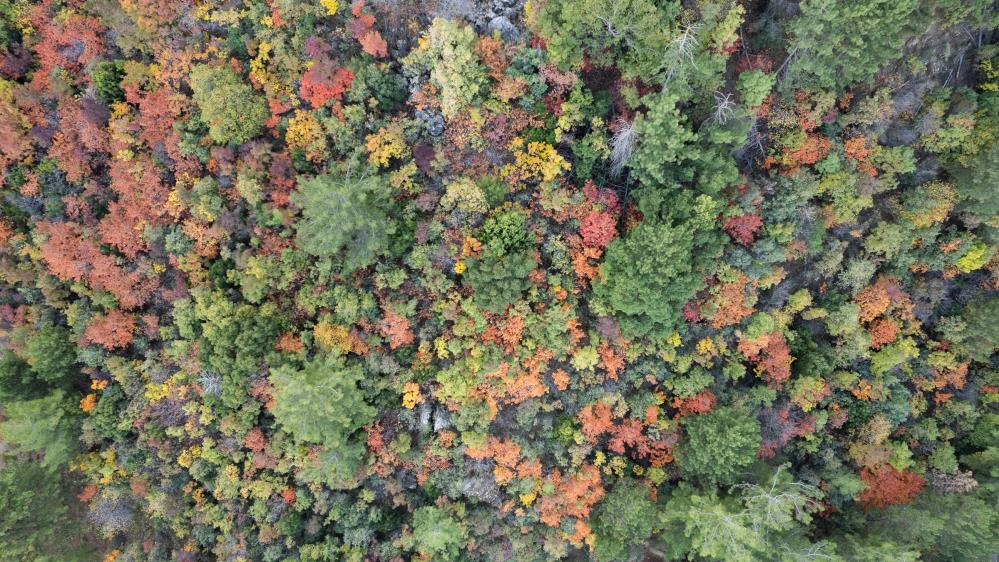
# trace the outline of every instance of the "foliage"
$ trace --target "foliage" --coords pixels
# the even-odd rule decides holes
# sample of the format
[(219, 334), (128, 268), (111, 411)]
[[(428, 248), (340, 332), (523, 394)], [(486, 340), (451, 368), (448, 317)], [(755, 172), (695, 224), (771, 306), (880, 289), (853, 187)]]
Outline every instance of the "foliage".
[(529, 13), (539, 34), (546, 40), (548, 52), (555, 62), (564, 68), (577, 67), (589, 56), (598, 67), (617, 63), (628, 77), (654, 77), (663, 62), (657, 57), (665, 48), (671, 38), (670, 31), (679, 8), (675, 3), (658, 3), (645, 0), (628, 0), (624, 2), (614, 2), (606, 0), (551, 0), (537, 4), (537, 12)]
[(494, 312), (500, 312), (521, 297), (523, 293), (530, 285), (528, 274), (535, 268), (535, 263), (531, 256), (523, 251), (501, 255), (493, 253), (485, 255), (481, 258), (468, 260), (468, 268), (463, 278), (474, 291), (476, 302), (484, 308)]
[[(298, 441), (305, 443), (316, 443), (324, 445), (328, 449), (335, 450), (345, 446), (351, 435), (374, 418), (376, 410), (366, 403), (362, 391), (356, 386), (363, 377), (363, 373), (359, 368), (346, 366), (342, 360), (332, 354), (310, 360), (300, 370), (287, 365), (272, 370), (270, 378), (276, 389), (274, 415), (279, 424)], [(317, 409), (317, 399), (324, 405)]]
[(666, 90), (650, 96), (648, 112), (636, 119), (633, 128), (639, 140), (629, 165), (647, 192), (654, 189), (667, 197), (684, 192), (714, 196), (739, 180), (739, 171), (729, 153), (745, 138), (746, 131), (743, 119), (731, 118), (705, 123), (696, 133), (690, 129), (687, 117), (677, 105), (683, 100), (678, 93)]
[(60, 560), (71, 561), (92, 559), (93, 553), (74, 545), (80, 538), (81, 530), (70, 514), (67, 482), (57, 472), (27, 460), (8, 460), (0, 471), (0, 553), (0, 560), (12, 562), (26, 560)]
[(655, 525), (655, 503), (649, 499), (648, 490), (639, 485), (629, 482), (621, 482), (609, 491), (598, 506), (593, 516), (596, 547), (595, 555), (598, 560), (625, 560), (630, 558), (629, 551), (636, 545), (642, 544), (652, 532)]
[(999, 211), (993, 189), (997, 178), (997, 170), (994, 164), (999, 156), (999, 142), (992, 142), (987, 149), (982, 150), (970, 161), (966, 167), (957, 167), (954, 172), (957, 191), (963, 209), (971, 215), (983, 219), (993, 218)]
[(486, 78), (485, 70), (478, 60), (473, 45), (476, 38), (474, 31), (469, 27), (447, 19), (435, 18), (423, 36), (420, 47), (413, 51), (403, 62), (415, 71), (428, 72), (430, 81), (440, 92), (441, 108), (445, 116), (454, 116), (463, 107), (472, 103), (478, 98)]
[(76, 361), (76, 354), (67, 329), (52, 325), (46, 325), (28, 339), (24, 350), (25, 358), (38, 380), (45, 384), (52, 386), (58, 386), (65, 383), (74, 373), (74, 365)]
[(685, 418), (684, 426), (686, 437), (677, 452), (677, 458), (681, 468), (694, 480), (710, 484), (728, 485), (736, 482), (742, 473), (754, 460), (760, 445), (760, 427), (759, 422), (743, 410), (736, 407), (717, 408), (706, 414)]
[(241, 144), (253, 137), (260, 131), (267, 115), (264, 99), (229, 68), (199, 65), (191, 69), (190, 80), (194, 103), (199, 107), (201, 120), (207, 124), (210, 137), (215, 142), (221, 144)]
[(435, 559), (446, 560), (455, 560), (460, 558), (461, 549), (468, 537), (468, 529), (441, 508), (432, 506), (426, 506), (415, 510), (413, 517), (413, 531), (415, 547), (417, 552), (429, 555)]
[(680, 224), (654, 223), (648, 218), (625, 235), (611, 242), (602, 263), (600, 280), (594, 284), (594, 292), (617, 314), (623, 328), (633, 335), (665, 335), (676, 329), (682, 317), (682, 308), (704, 285), (704, 272), (697, 269), (708, 266), (717, 255), (720, 233), (712, 223), (713, 200), (701, 195), (696, 204), (696, 217)]
[(71, 460), (79, 447), (76, 439), (77, 421), (72, 415), (74, 407), (65, 392), (57, 390), (45, 396), (37, 399), (17, 401), (5, 404), (4, 421), (0, 422), (0, 432), (8, 446), (17, 453), (37, 453), (39, 458), (38, 464), (48, 469), (57, 470)]
[(313, 177), (299, 182), (298, 189), (292, 196), (292, 201), (302, 209), (302, 219), (297, 226), (297, 240), (303, 250), (312, 255), (322, 257), (341, 256), (344, 271), (350, 272), (369, 265), (379, 256), (389, 252), (390, 238), (395, 232), (396, 226), (386, 212), (390, 201), (391, 191), (380, 176), (374, 175), (363, 177), (340, 177), (329, 175)]
[(966, 324), (961, 334), (962, 338), (961, 345), (970, 356), (982, 361), (987, 361), (999, 346), (999, 329), (992, 320), (999, 311), (999, 298), (994, 297), (985, 301), (966, 307), (963, 313), (963, 318)]
[(774, 75), (765, 73), (760, 70), (750, 70), (739, 75), (737, 86), (742, 102), (748, 107), (752, 108), (759, 107), (770, 93), (775, 83), (776, 79)]
[(838, 90), (853, 82), (867, 82), (877, 70), (897, 56), (913, 23), (912, 15), (919, 4), (913, 0), (868, 0), (848, 5), (829, 0), (807, 0), (801, 3), (801, 15), (790, 23), (795, 58), (791, 62), (789, 73), (795, 83), (809, 87)]
[(994, 555), (999, 468), (999, 377), (995, 362), (999, 272), (999, 211), (994, 198), (999, 124), (998, 15), (988, 0), (754, 2), (626, 0), (351, 2), (27, 2), (0, 2), (0, 482), (1, 560), (345, 560), (851, 560), (986, 560)]

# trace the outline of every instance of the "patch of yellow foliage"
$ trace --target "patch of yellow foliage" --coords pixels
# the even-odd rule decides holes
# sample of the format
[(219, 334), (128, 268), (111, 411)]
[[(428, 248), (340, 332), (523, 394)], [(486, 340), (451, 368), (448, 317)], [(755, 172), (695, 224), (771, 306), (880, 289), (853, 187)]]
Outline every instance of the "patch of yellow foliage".
[(297, 110), (295, 115), (290, 119), (285, 140), (289, 147), (302, 150), (310, 162), (319, 163), (326, 159), (328, 146), (323, 128), (313, 113), (309, 111)]
[(341, 325), (334, 325), (327, 322), (319, 322), (312, 331), (316, 342), (325, 349), (333, 349), (345, 352), (350, 349), (349, 334), (347, 328)]
[(408, 154), (409, 148), (405, 141), (403, 128), (400, 123), (393, 123), (366, 137), (366, 147), (369, 153), (369, 161), (380, 167), (388, 166), (392, 158), (403, 158)]
[(420, 391), (419, 384), (414, 382), (407, 382), (404, 386), (402, 405), (408, 409), (413, 409), (417, 404), (422, 403), (424, 399)]
[(535, 141), (528, 142), (525, 148), (523, 139), (518, 137), (512, 141), (511, 147), (514, 151), (515, 163), (504, 167), (504, 175), (508, 177), (512, 176), (520, 180), (532, 180), (548, 182), (557, 178), (562, 172), (571, 169), (571, 165), (561, 156), (551, 144)]
[(336, 14), (338, 9), (338, 0), (320, 0), (320, 5), (325, 8), (327, 16), (332, 16)]

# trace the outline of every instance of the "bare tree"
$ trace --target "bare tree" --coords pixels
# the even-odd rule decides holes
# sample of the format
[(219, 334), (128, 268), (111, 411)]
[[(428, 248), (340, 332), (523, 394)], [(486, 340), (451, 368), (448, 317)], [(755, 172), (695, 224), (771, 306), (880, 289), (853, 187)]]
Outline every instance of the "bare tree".
[(694, 54), (698, 44), (698, 39), (697, 35), (701, 28), (702, 24), (697, 23), (684, 26), (670, 43), (664, 55), (664, 65), (665, 72), (664, 83), (667, 83), (679, 73), (685, 65), (689, 64), (696, 67), (694, 60)]
[(611, 141), (611, 172), (613, 177), (619, 177), (625, 166), (633, 153), (637, 138), (633, 125), (620, 117), (615, 124), (617, 129)]
[(735, 111), (736, 106), (731, 93), (716, 92), (714, 93), (715, 103), (715, 109), (713, 119), (720, 124), (725, 124), (728, 119), (732, 116)]

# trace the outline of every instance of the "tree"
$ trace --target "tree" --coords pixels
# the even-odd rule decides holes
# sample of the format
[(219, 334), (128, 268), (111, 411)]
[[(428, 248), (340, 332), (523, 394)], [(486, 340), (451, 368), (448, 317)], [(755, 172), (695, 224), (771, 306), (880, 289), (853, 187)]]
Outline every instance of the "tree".
[(467, 540), (468, 530), (464, 525), (449, 515), (443, 509), (433, 506), (427, 506), (417, 509), (413, 514), (413, 538), (416, 551), (422, 554), (431, 556), (435, 560), (455, 560), (461, 558), (461, 548)]
[(124, 92), (120, 85), (121, 81), (124, 76), (124, 68), (123, 61), (102, 61), (94, 65), (91, 76), (95, 89), (102, 100), (109, 105), (115, 102), (123, 101), (124, 97)]
[(912, 504), (892, 506), (872, 513), (864, 522), (864, 539), (868, 541), (878, 538), (920, 550), (922, 560), (934, 562), (952, 562), (976, 560), (988, 560), (999, 548), (999, 536), (994, 531), (999, 523), (999, 515), (989, 501), (980, 494), (943, 494), (928, 492), (920, 495)]
[(812, 521), (811, 514), (822, 508), (819, 501), (823, 496), (822, 492), (814, 486), (806, 483), (794, 481), (793, 474), (787, 469), (789, 464), (780, 466), (765, 478), (761, 478), (762, 483), (743, 483), (733, 487), (746, 509), (746, 513), (754, 528), (767, 533), (785, 533), (797, 530), (800, 523), (806, 525)]
[(960, 333), (963, 337), (960, 346), (968, 355), (978, 361), (987, 362), (999, 346), (999, 324), (995, 320), (999, 314), (999, 297), (993, 297), (987, 300), (970, 304), (964, 310), (962, 315), (967, 327)]
[(593, 518), (593, 530), (596, 536), (594, 555), (598, 560), (615, 561), (622, 561), (634, 558), (642, 549), (643, 544), (653, 531), (656, 521), (656, 505), (650, 498), (648, 489), (632, 481), (621, 481), (608, 492), (596, 509)]
[(501, 312), (509, 305), (514, 303), (530, 285), (528, 276), (535, 267), (534, 259), (524, 251), (510, 254), (498, 255), (491, 253), (480, 258), (470, 259), (463, 279), (475, 290), (475, 302), (487, 310), (494, 312)]
[(379, 175), (359, 177), (350, 176), (342, 178), (331, 175), (313, 177), (299, 181), (298, 191), (292, 194), (292, 202), (302, 209), (302, 220), (296, 225), (298, 245), (309, 254), (321, 257), (341, 257), (344, 272), (349, 273), (369, 265), (378, 257), (388, 252), (391, 236), (396, 233), (397, 225), (388, 213), (390, 206), (392, 193), (390, 188)]
[(345, 446), (357, 430), (374, 420), (377, 411), (365, 401), (363, 392), (357, 385), (364, 377), (363, 369), (358, 366), (347, 366), (341, 356), (325, 355), (311, 360), (300, 369), (287, 365), (271, 369), (270, 379), (275, 388), (275, 403), (273, 411), (276, 420), (297, 442), (320, 444), (331, 450)]
[(754, 562), (762, 558), (767, 546), (761, 533), (754, 528), (748, 514), (734, 498), (719, 497), (715, 489), (698, 490), (685, 481), (673, 490), (661, 514), (661, 523), (665, 529), (663, 534), (666, 544), (667, 558), (671, 560), (689, 559), (691, 553), (708, 560), (723, 560), (735, 562)]
[(478, 236), (483, 244), (480, 256), (468, 260), (464, 280), (475, 290), (475, 301), (482, 307), (494, 312), (500, 312), (519, 298), (530, 285), (529, 275), (536, 265), (531, 250), (534, 245), (534, 236), (527, 227), (525, 211), (517, 207), (501, 207), (485, 220)]
[(676, 93), (669, 90), (664, 91), (651, 97), (648, 103), (649, 109), (645, 114), (638, 116), (633, 124), (632, 129), (638, 140), (636, 149), (630, 160), (630, 165), (634, 173), (641, 183), (646, 186), (671, 187), (677, 180), (678, 173), (688, 152), (694, 152), (688, 148), (696, 141), (696, 135), (687, 125), (687, 118), (676, 105), (681, 100)]
[(69, 462), (79, 448), (77, 437), (78, 426), (77, 421), (69, 412), (76, 409), (75, 405), (63, 390), (56, 390), (42, 398), (16, 401), (5, 404), (4, 421), (0, 422), (0, 434), (13, 451), (20, 453), (31, 453), (39, 455), (41, 466), (57, 470)]
[(64, 328), (53, 325), (46, 325), (30, 337), (25, 346), (24, 355), (39, 381), (50, 386), (60, 386), (66, 384), (75, 373), (74, 365), (76, 361), (76, 350), (70, 337), (69, 331)]
[(234, 410), (246, 406), (249, 389), (248, 376), (259, 370), (261, 364), (273, 347), (280, 332), (280, 319), (271, 303), (258, 308), (244, 303), (234, 303), (220, 291), (200, 289), (194, 292), (194, 307), (188, 300), (178, 300), (175, 305), (175, 317), (179, 317), (178, 324), (189, 324), (191, 329), (180, 330), (183, 337), (198, 341), (200, 349), (200, 359), (209, 372), (221, 379), (221, 386), (208, 394), (218, 397), (224, 407)]
[(776, 75), (766, 73), (760, 70), (750, 70), (740, 74), (736, 86), (743, 104), (750, 108), (754, 108), (759, 107), (770, 93), (776, 81)]
[(0, 471), (0, 562), (19, 562), (27, 560), (46, 561), (73, 561), (94, 560), (94, 554), (79, 546), (82, 541), (79, 525), (69, 514), (67, 480), (56, 471), (49, 469), (29, 460), (7, 459)]
[(306, 481), (319, 482), (336, 489), (349, 489), (357, 486), (359, 472), (362, 467), (366, 450), (363, 442), (354, 436), (359, 429), (375, 419), (377, 411), (365, 401), (363, 391), (356, 386), (365, 376), (360, 366), (347, 366), (341, 356), (323, 355), (308, 361), (300, 370), (288, 364), (271, 370), (270, 379), (275, 388), (273, 413), (276, 421), (296, 442), (303, 444), (321, 444), (323, 448), (303, 469), (301, 474)]
[(205, 65), (197, 65), (190, 72), (190, 82), (194, 101), (200, 111), (201, 120), (208, 126), (210, 139), (219, 144), (242, 144), (254, 137), (260, 132), (269, 114), (264, 98), (257, 93), (230, 68), (225, 66), (217, 67)]
[(442, 113), (447, 117), (454, 117), (459, 110), (475, 101), (480, 96), (480, 91), (487, 82), (486, 69), (480, 64), (474, 48), (476, 34), (471, 27), (447, 19), (435, 18), (421, 39), (421, 45), (413, 51), (402, 61), (408, 72), (416, 73), (429, 72), (430, 83), (439, 91)]
[(734, 483), (743, 471), (753, 463), (760, 445), (761, 438), (759, 422), (745, 410), (735, 407), (721, 407), (707, 413), (683, 418), (686, 437), (678, 447), (676, 457), (681, 469), (692, 479), (706, 484), (726, 486)]
[(720, 251), (724, 236), (714, 223), (718, 207), (717, 203), (706, 196), (700, 196), (688, 212), (697, 214), (688, 221), (661, 221), (653, 214), (660, 205), (640, 205), (647, 218), (629, 233), (612, 241), (607, 248), (599, 279), (594, 282), (594, 292), (617, 316), (623, 329), (631, 335), (666, 336), (681, 322), (683, 306), (704, 286), (705, 268), (711, 264)]
[(630, 160), (631, 169), (646, 191), (654, 189), (670, 196), (683, 192), (716, 196), (725, 188), (739, 181), (739, 171), (731, 152), (745, 141), (749, 121), (732, 117), (723, 123), (714, 120), (706, 122), (696, 133), (689, 127), (687, 116), (682, 113), (677, 105), (683, 100), (679, 93), (667, 89), (642, 99), (648, 104), (648, 111), (635, 119), (633, 130), (637, 137), (637, 146)]
[(988, 146), (980, 150), (970, 161), (966, 166), (955, 166), (952, 172), (956, 181), (957, 194), (960, 200), (959, 207), (962, 211), (981, 220), (987, 220), (999, 214), (999, 197), (996, 197), (996, 186), (999, 181), (999, 168), (996, 164), (999, 160), (999, 142), (993, 142)]
[(660, 73), (663, 63), (663, 53), (667, 49), (680, 7), (677, 2), (653, 2), (649, 0), (549, 0), (538, 4), (528, 15), (539, 35), (545, 39), (548, 53), (552, 60), (564, 69), (579, 67), (588, 56), (596, 66), (618, 66), (626, 77), (640, 77), (647, 80), (653, 79)]
[(40, 383), (38, 377), (27, 362), (10, 350), (6, 350), (0, 360), (0, 401), (5, 402), (18, 399), (29, 399), (41, 397), (46, 392), (46, 386)]
[(888, 541), (879, 536), (867, 537), (860, 539), (852, 535), (848, 535), (840, 539), (839, 551), (843, 552), (845, 559), (854, 562), (878, 562), (889, 560), (900, 562), (917, 562), (922, 560), (919, 552), (911, 546)]
[(845, 3), (834, 0), (806, 0), (800, 3), (801, 15), (790, 23), (792, 61), (788, 72), (792, 82), (803, 87), (840, 90), (851, 82), (867, 82), (880, 67), (897, 57), (908, 35), (916, 30), (912, 16), (919, 4), (916, 0), (867, 0)]

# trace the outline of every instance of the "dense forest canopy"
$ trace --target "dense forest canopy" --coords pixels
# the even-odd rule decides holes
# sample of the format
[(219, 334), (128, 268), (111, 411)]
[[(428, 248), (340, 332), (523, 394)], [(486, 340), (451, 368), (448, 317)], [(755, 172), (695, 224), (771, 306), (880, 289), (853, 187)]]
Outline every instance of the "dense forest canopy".
[(999, 92), (999, 8), (986, 0), (0, 0), (0, 562), (499, 561), (989, 561), (999, 557)]

